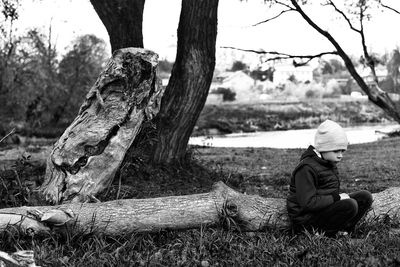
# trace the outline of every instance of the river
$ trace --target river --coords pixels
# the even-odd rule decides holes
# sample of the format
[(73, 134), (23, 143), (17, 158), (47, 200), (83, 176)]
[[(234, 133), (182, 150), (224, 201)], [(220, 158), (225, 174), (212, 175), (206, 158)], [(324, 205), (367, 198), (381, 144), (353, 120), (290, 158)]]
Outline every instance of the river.
[[(245, 133), (238, 133), (219, 136), (202, 136), (190, 138), (189, 144), (216, 147), (258, 147), (281, 148), (305, 148), (313, 144), (313, 140), (316, 129), (304, 129), (300, 130), (272, 131), (265, 132)], [(384, 137), (386, 132), (399, 128), (399, 124), (379, 124), (377, 125), (369, 125), (350, 127), (344, 128), (350, 144), (366, 143), (376, 141)]]

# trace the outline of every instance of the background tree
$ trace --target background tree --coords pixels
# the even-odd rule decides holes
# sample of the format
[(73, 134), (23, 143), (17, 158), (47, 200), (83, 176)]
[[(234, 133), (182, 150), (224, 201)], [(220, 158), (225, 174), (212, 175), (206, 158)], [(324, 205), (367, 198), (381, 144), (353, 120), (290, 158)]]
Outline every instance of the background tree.
[[(257, 24), (265, 23), (273, 19), (276, 19), (282, 15), (294, 12), (298, 13), (302, 18), (306, 22), (314, 29), (331, 43), (336, 51), (329, 52), (325, 52), (314, 55), (301, 56), (282, 54), (267, 60), (291, 58), (308, 59), (304, 62), (299, 62), (294, 61), (295, 65), (302, 65), (307, 64), (310, 60), (327, 54), (338, 55), (343, 61), (350, 74), (357, 84), (367, 95), (369, 100), (381, 108), (391, 117), (396, 121), (400, 123), (400, 105), (399, 101), (394, 101), (387, 92), (383, 91), (380, 87), (380, 82), (376, 74), (377, 57), (368, 50), (365, 31), (365, 22), (371, 18), (372, 14), (371, 10), (382, 9), (388, 9), (399, 14), (397, 10), (383, 4), (378, 0), (367, 1), (361, 0), (348, 1), (339, 3), (340, 7), (333, 0), (323, 0), (322, 5), (335, 11), (347, 24), (350, 29), (359, 35), (361, 42), (362, 57), (365, 65), (370, 69), (374, 83), (371, 85), (365, 81), (357, 71), (354, 63), (349, 55), (343, 48), (341, 44), (326, 30), (321, 27), (304, 11), (303, 7), (308, 1), (296, 1), (298, 0), (283, 1), (271, 0), (270, 3), (282, 7), (280, 14), (270, 19), (267, 19)], [(279, 53), (273, 52), (258, 51), (258, 53), (276, 55)]]
[(340, 60), (334, 59), (331, 59), (327, 60), (323, 60), (322, 63), (322, 74), (332, 74), (340, 72), (346, 70), (346, 68)]
[[(30, 30), (25, 36), (19, 37), (12, 55), (14, 69), (10, 70), (12, 81), (7, 85), (8, 91), (4, 96), (5, 108), (13, 114), (11, 118), (26, 121), (28, 131), (33, 130), (39, 135), (38, 129), (45, 126), (54, 129), (63, 126), (72, 121), (75, 116), (84, 96), (92, 85), (103, 67), (107, 54), (104, 41), (92, 35), (78, 37), (74, 43), (72, 49), (62, 56), (59, 55), (50, 37), (35, 30)], [(58, 129), (54, 134), (61, 134)]]
[(248, 69), (248, 66), (244, 63), (241, 61), (234, 61), (230, 70), (233, 71), (243, 71)]
[(250, 77), (251, 77), (256, 80), (264, 81), (266, 80), (273, 81), (273, 74), (275, 70), (274, 67), (269, 67), (268, 69), (264, 70), (263, 70), (260, 68), (255, 69), (250, 72)]
[(96, 80), (100, 72), (104, 69), (104, 65), (108, 56), (105, 43), (102, 39), (90, 34), (78, 37), (74, 42), (71, 50), (65, 54), (59, 64), (59, 79), (63, 89), (60, 98), (53, 107), (52, 118), (52, 123), (57, 124), (61, 122), (71, 122), (76, 115), (82, 102), (82, 100)]
[(49, 31), (49, 37), (35, 30), (29, 31), (27, 37), (24, 38), (24, 42), (26, 46), (21, 46), (20, 52), (27, 60), (25, 64), (26, 68), (23, 72), (23, 76), (25, 77), (25, 82), (21, 88), (22, 91), (18, 94), (14, 94), (18, 97), (25, 96), (26, 100), (23, 106), (26, 106), (25, 117), (26, 121), (31, 124), (32, 127), (37, 127), (50, 120), (52, 107), (61, 89), (61, 85), (57, 78), (57, 68), (58, 64), (57, 53), (55, 46), (52, 42), (51, 37), (51, 27)]
[(56, 80), (57, 72), (57, 61), (55, 48), (51, 43), (51, 39), (35, 30), (31, 30), (25, 35), (14, 39), (10, 42), (2, 49), (0, 59), (2, 68), (1, 83), (1, 98), (2, 103), (1, 107), (4, 115), (14, 119), (25, 121), (32, 125), (40, 124), (41, 117), (49, 114), (42, 113), (50, 106), (52, 101), (47, 98), (59, 90), (59, 86)]
[(82, 99), (102, 69), (102, 64), (107, 56), (104, 42), (94, 36), (83, 36), (78, 38), (73, 45), (72, 50), (65, 55), (59, 55), (52, 40), (52, 29), (50, 24), (47, 35), (33, 28), (22, 35), (16, 35), (14, 22), (18, 17), (18, 2), (1, 1), (0, 6), (3, 21), (0, 25), (2, 38), (0, 40), (0, 93), (1, 135), (8, 128), (18, 126), (16, 131), (21, 131), (25, 134), (46, 135), (53, 137), (59, 135), (67, 123), (71, 121), (75, 116)]
[(0, 20), (1, 21), (0, 26), (0, 101), (1, 105), (0, 110), (4, 117), (2, 120), (12, 115), (12, 111), (9, 106), (7, 100), (9, 93), (13, 91), (13, 86), (16, 79), (18, 64), (18, 59), (15, 58), (16, 51), (16, 47), (19, 42), (20, 41), (13, 36), (13, 27), (14, 21), (18, 19), (18, 1), (14, 1), (0, 0), (0, 9), (1, 13)]
[(392, 79), (393, 85), (394, 90), (393, 91), (398, 93), (400, 91), (399, 84), (399, 79), (400, 57), (400, 53), (399, 48), (397, 48), (393, 50), (390, 60), (387, 63), (388, 76)]

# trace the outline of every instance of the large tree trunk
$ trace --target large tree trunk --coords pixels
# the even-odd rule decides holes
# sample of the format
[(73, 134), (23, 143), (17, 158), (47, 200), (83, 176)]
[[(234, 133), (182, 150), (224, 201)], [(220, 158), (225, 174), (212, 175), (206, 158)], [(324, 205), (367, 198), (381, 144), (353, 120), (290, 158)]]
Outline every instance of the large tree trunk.
[[(155, 163), (169, 163), (175, 161), (182, 161), (186, 152), (188, 141), (197, 120), (206, 100), (211, 82), (215, 65), (215, 47), (217, 31), (217, 16), (218, 0), (183, 0), (178, 32), (178, 40), (177, 55), (169, 83), (166, 90), (156, 128), (158, 133), (156, 144), (148, 153)], [(144, 0), (124, 0), (118, 1), (90, 0), (93, 6), (108, 31), (113, 50), (123, 47), (143, 47), (142, 25)]]
[(157, 163), (165, 162), (182, 161), (185, 155), (189, 139), (200, 113), (204, 106), (212, 79), (215, 63), (215, 48), (217, 32), (217, 16), (218, 0), (186, 0), (182, 2), (182, 6), (178, 30), (178, 39), (177, 54), (169, 82), (162, 100), (161, 109), (159, 113), (157, 126), (158, 132), (158, 142), (154, 150), (153, 161)]
[[(46, 232), (52, 229), (59, 230), (65, 227), (85, 232), (104, 233), (108, 235), (123, 234), (131, 232), (155, 232), (167, 229), (182, 229), (197, 228), (203, 225), (216, 225), (230, 221), (230, 225), (235, 225), (243, 231), (257, 231), (272, 227), (284, 228), (289, 226), (286, 209), (286, 199), (270, 198), (264, 198), (257, 195), (249, 195), (238, 193), (221, 182), (217, 182), (211, 192), (201, 194), (144, 199), (134, 199), (118, 200), (101, 203), (74, 203), (57, 206), (25, 207), (2, 209), (0, 213), (0, 231), (4, 231), (11, 225), (18, 227), (25, 233), (32, 234)], [(372, 209), (367, 216), (397, 216), (400, 211), (400, 188), (390, 188), (382, 192), (373, 194), (374, 201)]]
[(89, 0), (106, 28), (109, 35), (112, 51), (122, 48), (129, 47), (139, 47), (143, 48), (143, 35), (142, 30), (143, 12), (145, 0), (112, 1), (109, 0)]
[(163, 91), (161, 86), (157, 82), (156, 71), (158, 56), (153, 52), (139, 48), (126, 48), (115, 51), (106, 68), (100, 75), (95, 84), (88, 93), (76, 118), (63, 134), (54, 146), (48, 159), (45, 180), (41, 189), (47, 200), (54, 203), (66, 201), (86, 201), (104, 189), (111, 183), (125, 156), (126, 152), (131, 145), (141, 127), (143, 122), (152, 118), (158, 112), (160, 101)]

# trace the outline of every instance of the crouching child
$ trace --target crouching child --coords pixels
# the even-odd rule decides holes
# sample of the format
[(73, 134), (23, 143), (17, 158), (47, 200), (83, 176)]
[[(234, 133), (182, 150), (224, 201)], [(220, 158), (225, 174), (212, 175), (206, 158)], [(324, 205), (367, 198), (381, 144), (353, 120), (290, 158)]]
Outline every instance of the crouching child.
[(342, 160), (343, 155), (347, 149), (348, 143), (347, 137), (343, 128), (338, 124), (330, 120), (325, 120), (318, 128), (314, 140), (314, 146), (310, 146), (302, 155), (299, 163), (292, 173), (290, 182), (289, 193), (287, 199), (287, 210), (295, 233), (305, 229), (323, 232), (328, 236), (334, 236), (340, 231), (353, 232), (357, 223), (367, 212), (370, 208), (373, 200), (371, 193), (365, 190), (355, 192), (348, 194), (344, 193), (340, 193), (340, 182), (338, 170), (336, 165)]

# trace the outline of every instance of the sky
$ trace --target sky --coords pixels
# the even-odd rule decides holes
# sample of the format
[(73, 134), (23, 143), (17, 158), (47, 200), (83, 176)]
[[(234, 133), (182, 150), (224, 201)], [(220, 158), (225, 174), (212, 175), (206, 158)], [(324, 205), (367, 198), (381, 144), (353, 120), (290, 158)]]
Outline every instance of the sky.
[[(239, 48), (269, 51), (276, 51), (295, 54), (312, 54), (334, 50), (331, 44), (322, 37), (295, 13), (288, 13), (273, 21), (256, 26), (252, 25), (278, 14), (278, 10), (270, 8), (260, 0), (241, 1), (237, 0), (219, 0), (217, 50), (222, 50), (221, 46), (230, 46)], [(109, 44), (107, 32), (88, 0), (23, 0), (18, 24), (19, 32), (31, 27), (38, 27), (47, 33), (51, 23), (52, 27), (52, 35), (59, 51), (65, 51), (73, 39), (82, 34), (92, 33), (102, 38)], [(174, 60), (176, 49), (176, 34), (179, 17), (181, 0), (146, 0), (144, 12), (143, 31), (145, 48), (155, 51), (163, 58)], [(381, 54), (392, 51), (396, 46), (400, 46), (400, 37), (397, 33), (395, 25), (400, 25), (400, 15), (389, 10), (383, 13), (377, 12), (366, 25), (367, 43), (372, 50)], [(312, 17), (337, 38), (347, 53), (354, 55), (360, 55), (360, 37), (348, 28), (347, 24), (338, 19), (337, 12), (318, 6), (312, 6), (307, 9)], [(387, 0), (383, 2), (400, 10), (400, 0)]]

